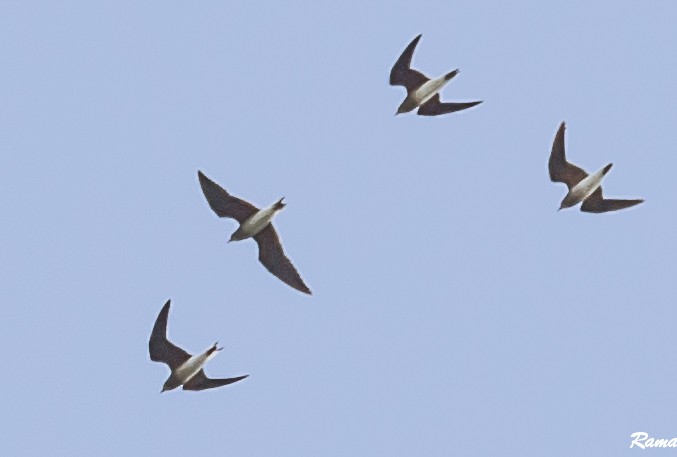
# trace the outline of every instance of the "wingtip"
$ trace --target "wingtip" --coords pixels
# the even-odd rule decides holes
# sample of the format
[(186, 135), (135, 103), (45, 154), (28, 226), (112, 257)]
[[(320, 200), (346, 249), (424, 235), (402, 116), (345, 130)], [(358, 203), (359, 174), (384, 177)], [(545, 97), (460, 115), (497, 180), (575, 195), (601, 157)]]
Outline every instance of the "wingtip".
[(295, 289), (298, 291), (307, 295), (312, 295), (312, 291), (309, 288), (305, 283), (301, 282), (301, 284), (297, 284), (293, 285), (289, 284), (290, 285)]
[(303, 280), (301, 280), (301, 283), (299, 288), (298, 286), (298, 290), (308, 295), (312, 295), (312, 293), (311, 289), (307, 286)]
[(245, 375), (238, 376), (234, 378), (233, 379), (231, 383), (236, 383), (241, 381), (249, 377), (251, 375), (247, 374)]
[(230, 382), (227, 384), (231, 384), (236, 383), (245, 379), (249, 377), (251, 375), (247, 374), (245, 375), (238, 376), (231, 378), (230, 377)]
[(170, 300), (169, 298), (163, 306), (158, 316), (159, 319), (160, 315), (167, 313), (168, 314), (171, 304), (171, 298)]

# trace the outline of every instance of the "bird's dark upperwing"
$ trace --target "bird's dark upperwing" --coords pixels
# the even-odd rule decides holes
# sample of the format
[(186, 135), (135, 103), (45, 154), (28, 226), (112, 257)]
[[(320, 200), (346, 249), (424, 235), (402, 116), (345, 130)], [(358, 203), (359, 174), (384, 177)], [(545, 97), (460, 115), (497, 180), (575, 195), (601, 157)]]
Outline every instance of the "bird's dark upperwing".
[(307, 294), (311, 294), (310, 290), (303, 281), (295, 268), (289, 259), (285, 255), (277, 234), (272, 224), (270, 224), (254, 236), (259, 248), (259, 260), (267, 269), (271, 273), (290, 286), (298, 290)]
[(231, 378), (212, 379), (207, 377), (202, 369), (196, 374), (190, 380), (183, 385), (183, 389), (196, 391), (208, 389), (230, 384), (239, 381), (248, 377), (247, 375)]
[(410, 68), (413, 53), (417, 44), (421, 37), (419, 34), (407, 47), (403, 52), (393, 67), (390, 74), (390, 85), (402, 85), (410, 92), (416, 89), (429, 80), (428, 78), (419, 72)]
[(168, 341), (166, 337), (166, 333), (170, 300), (168, 300), (160, 312), (155, 322), (149, 342), (149, 351), (151, 360), (153, 361), (166, 363), (173, 371), (191, 357), (187, 352)]
[(634, 206), (645, 201), (641, 199), (622, 200), (618, 199), (605, 199), (604, 200), (601, 185), (581, 204), (581, 211), (595, 213), (600, 213), (618, 210)]
[(482, 103), (481, 101), (458, 103), (441, 103), (439, 94), (437, 94), (418, 108), (417, 114), (422, 115), (431, 116), (449, 113), (466, 109)]
[(258, 211), (258, 208), (247, 202), (231, 195), (223, 188), (208, 178), (200, 171), (197, 172), (202, 190), (212, 210), (220, 217), (226, 217), (235, 219), (240, 223), (242, 223)]
[(555, 138), (553, 144), (548, 166), (551, 181), (556, 182), (561, 182), (566, 184), (570, 190), (577, 184), (587, 176), (586, 172), (580, 168), (566, 161), (564, 136), (566, 125), (562, 121)]

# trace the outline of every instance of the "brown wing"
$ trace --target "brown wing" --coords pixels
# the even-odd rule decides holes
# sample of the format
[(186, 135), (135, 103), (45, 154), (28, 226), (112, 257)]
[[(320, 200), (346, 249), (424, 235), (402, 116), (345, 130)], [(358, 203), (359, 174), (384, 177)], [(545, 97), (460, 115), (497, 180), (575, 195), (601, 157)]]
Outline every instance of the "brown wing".
[(191, 357), (187, 352), (168, 341), (166, 337), (166, 333), (170, 300), (168, 300), (160, 312), (154, 325), (149, 342), (149, 351), (151, 360), (153, 361), (166, 363), (173, 371)]
[(634, 206), (643, 202), (643, 199), (622, 200), (618, 199), (604, 199), (601, 186), (600, 186), (581, 204), (581, 211), (595, 213), (600, 213), (618, 210)]
[(407, 47), (396, 62), (391, 70), (390, 77), (390, 85), (402, 85), (410, 92), (416, 89), (429, 80), (428, 78), (419, 72), (410, 68), (412, 57), (416, 46), (422, 35), (418, 35)]
[(570, 190), (577, 184), (587, 176), (586, 172), (580, 168), (566, 161), (564, 136), (566, 125), (562, 121), (555, 138), (553, 144), (548, 166), (551, 181), (556, 182), (561, 182), (566, 184)]
[(311, 294), (310, 290), (303, 281), (295, 268), (289, 259), (285, 255), (277, 234), (272, 224), (270, 224), (254, 236), (259, 248), (259, 260), (271, 273), (290, 286), (304, 293)]
[(439, 94), (437, 94), (418, 108), (417, 114), (421, 115), (432, 116), (449, 113), (466, 109), (482, 103), (482, 101), (459, 103), (441, 103)]
[(208, 178), (200, 171), (198, 171), (199, 181), (203, 192), (212, 210), (220, 217), (225, 217), (232, 218), (242, 223), (258, 211), (258, 208), (247, 202), (231, 195), (223, 188)]
[(247, 375), (231, 378), (211, 379), (206, 376), (203, 370), (201, 370), (189, 380), (183, 385), (183, 389), (197, 391), (218, 387), (230, 384), (239, 381), (248, 377)]

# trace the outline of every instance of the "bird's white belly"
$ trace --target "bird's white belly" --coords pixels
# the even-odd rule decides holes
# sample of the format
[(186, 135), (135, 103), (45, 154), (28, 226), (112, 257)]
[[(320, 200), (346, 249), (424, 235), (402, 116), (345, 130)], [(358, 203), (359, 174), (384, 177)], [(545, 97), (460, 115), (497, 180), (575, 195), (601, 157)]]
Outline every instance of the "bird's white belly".
[(186, 383), (201, 370), (205, 363), (210, 359), (216, 355), (219, 351), (212, 351), (211, 355), (208, 350), (201, 354), (195, 355), (185, 361), (183, 365), (176, 369), (175, 376), (180, 379), (182, 384)]
[(604, 176), (604, 168), (603, 168), (594, 174), (588, 176), (581, 181), (575, 186), (571, 190), (572, 196), (576, 196), (580, 201), (584, 200), (590, 196), (601, 184), (602, 180)]
[(261, 210), (255, 214), (245, 221), (243, 223), (241, 226), (242, 231), (249, 236), (254, 236), (266, 227), (270, 222), (275, 214), (275, 211), (272, 207)]
[(179, 379), (184, 383), (189, 380), (199, 372), (209, 358), (205, 353), (193, 356), (189, 359), (182, 365), (176, 369), (175, 375)]
[(441, 88), (449, 81), (445, 80), (444, 76), (439, 78), (430, 80), (425, 83), (414, 92), (414, 97), (417, 102), (421, 105), (429, 100), (438, 93)]

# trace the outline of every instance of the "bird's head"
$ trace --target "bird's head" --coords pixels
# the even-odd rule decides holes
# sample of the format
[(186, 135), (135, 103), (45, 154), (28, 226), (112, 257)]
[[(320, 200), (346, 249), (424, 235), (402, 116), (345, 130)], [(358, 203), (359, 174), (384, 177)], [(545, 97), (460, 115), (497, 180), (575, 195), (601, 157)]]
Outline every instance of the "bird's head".
[(162, 393), (166, 391), (172, 390), (175, 389), (181, 385), (181, 384), (174, 376), (170, 376), (166, 381), (163, 386), (161, 392)]
[(568, 195), (563, 199), (558, 210), (559, 211), (563, 209), (569, 208), (576, 205), (579, 202), (574, 199), (570, 198), (570, 194), (566, 194)]
[(228, 241), (229, 242), (242, 240), (243, 238), (239, 228), (233, 233)]
[(415, 109), (418, 105), (414, 100), (409, 97), (407, 97), (401, 104), (398, 108), (397, 112), (394, 114), (396, 115), (409, 112)]

